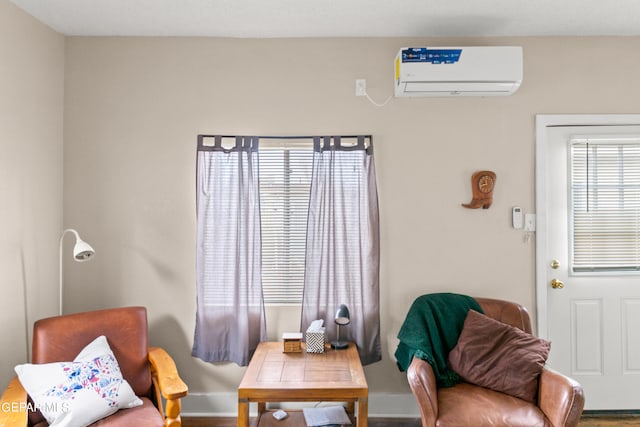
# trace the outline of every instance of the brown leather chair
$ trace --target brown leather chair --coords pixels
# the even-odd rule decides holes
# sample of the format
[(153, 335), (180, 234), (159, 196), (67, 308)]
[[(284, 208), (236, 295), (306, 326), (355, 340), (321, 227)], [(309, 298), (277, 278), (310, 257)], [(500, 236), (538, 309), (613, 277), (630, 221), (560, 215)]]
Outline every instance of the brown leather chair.
[[(180, 426), (180, 398), (187, 396), (187, 386), (179, 377), (175, 364), (169, 355), (162, 348), (148, 348), (148, 336), (147, 313), (145, 307), (126, 307), (59, 316), (38, 320), (34, 325), (32, 360), (35, 364), (72, 361), (81, 350), (99, 336), (105, 335), (120, 367), (123, 377), (130, 385), (138, 397), (142, 398), (143, 406), (122, 410), (93, 424), (103, 426)], [(28, 398), (27, 394), (16, 376), (11, 381), (2, 396), (2, 407), (14, 409), (0, 412), (0, 426), (47, 426), (46, 421), (39, 412), (28, 412), (24, 409)], [(19, 412), (16, 408), (23, 408)]]
[[(570, 427), (577, 426), (584, 406), (584, 397), (582, 388), (579, 383), (563, 375), (545, 367), (539, 379), (538, 401), (536, 405), (505, 394), (467, 383), (461, 383), (451, 387), (438, 389), (433, 371), (429, 363), (419, 358), (414, 358), (407, 371), (408, 381), (420, 408), (423, 427), (525, 427)], [(531, 320), (525, 307), (515, 303), (491, 299), (475, 298), (487, 316), (516, 327), (531, 334)]]

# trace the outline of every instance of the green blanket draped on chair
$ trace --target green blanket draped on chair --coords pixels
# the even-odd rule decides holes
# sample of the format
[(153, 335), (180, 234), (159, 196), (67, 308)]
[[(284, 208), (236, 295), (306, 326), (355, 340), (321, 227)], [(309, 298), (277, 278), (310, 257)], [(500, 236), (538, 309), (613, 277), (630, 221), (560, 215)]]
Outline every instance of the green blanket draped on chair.
[(419, 296), (413, 303), (398, 334), (399, 344), (395, 353), (398, 367), (402, 372), (407, 370), (414, 356), (425, 360), (432, 366), (438, 385), (446, 387), (451, 386), (459, 382), (459, 376), (447, 367), (448, 354), (455, 346), (462, 330), (467, 313), (471, 309), (484, 313), (477, 302), (471, 296), (449, 293), (437, 293)]

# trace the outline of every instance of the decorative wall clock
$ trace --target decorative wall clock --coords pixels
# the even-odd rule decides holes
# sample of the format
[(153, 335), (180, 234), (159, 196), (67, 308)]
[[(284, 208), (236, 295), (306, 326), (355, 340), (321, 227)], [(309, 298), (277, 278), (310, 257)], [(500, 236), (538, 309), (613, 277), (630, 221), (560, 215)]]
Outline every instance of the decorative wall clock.
[(476, 209), (482, 207), (483, 209), (487, 209), (491, 206), (493, 197), (493, 192), (496, 180), (496, 174), (491, 171), (477, 171), (471, 177), (473, 197), (471, 203), (461, 205), (467, 208)]

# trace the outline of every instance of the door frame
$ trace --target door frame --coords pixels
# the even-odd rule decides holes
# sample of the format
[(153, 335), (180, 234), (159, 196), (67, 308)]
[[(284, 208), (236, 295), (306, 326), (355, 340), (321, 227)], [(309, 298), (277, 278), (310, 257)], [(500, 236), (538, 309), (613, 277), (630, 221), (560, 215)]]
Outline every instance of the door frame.
[(548, 229), (547, 220), (549, 207), (547, 202), (548, 184), (547, 146), (550, 142), (547, 137), (546, 130), (549, 127), (586, 126), (609, 126), (640, 125), (640, 114), (537, 114), (535, 118), (536, 139), (535, 156), (535, 174), (536, 240), (535, 273), (536, 293), (537, 335), (543, 338), (548, 338), (548, 311), (547, 302), (549, 287), (546, 282), (547, 268), (546, 262), (550, 259), (549, 255), (547, 233)]

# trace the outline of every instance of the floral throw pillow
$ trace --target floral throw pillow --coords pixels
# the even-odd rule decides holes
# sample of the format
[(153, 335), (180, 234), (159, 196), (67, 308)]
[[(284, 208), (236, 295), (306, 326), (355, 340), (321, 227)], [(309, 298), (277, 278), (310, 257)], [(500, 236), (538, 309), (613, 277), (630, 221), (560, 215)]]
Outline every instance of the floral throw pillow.
[(106, 337), (100, 336), (84, 348), (72, 362), (65, 362), (42, 364), (24, 364), (16, 366), (15, 370), (21, 383), (33, 401), (34, 406), (33, 410), (39, 409), (50, 426), (81, 427), (86, 426), (121, 409), (138, 406), (143, 403), (135, 394), (128, 383), (123, 378), (118, 364), (108, 344)]

